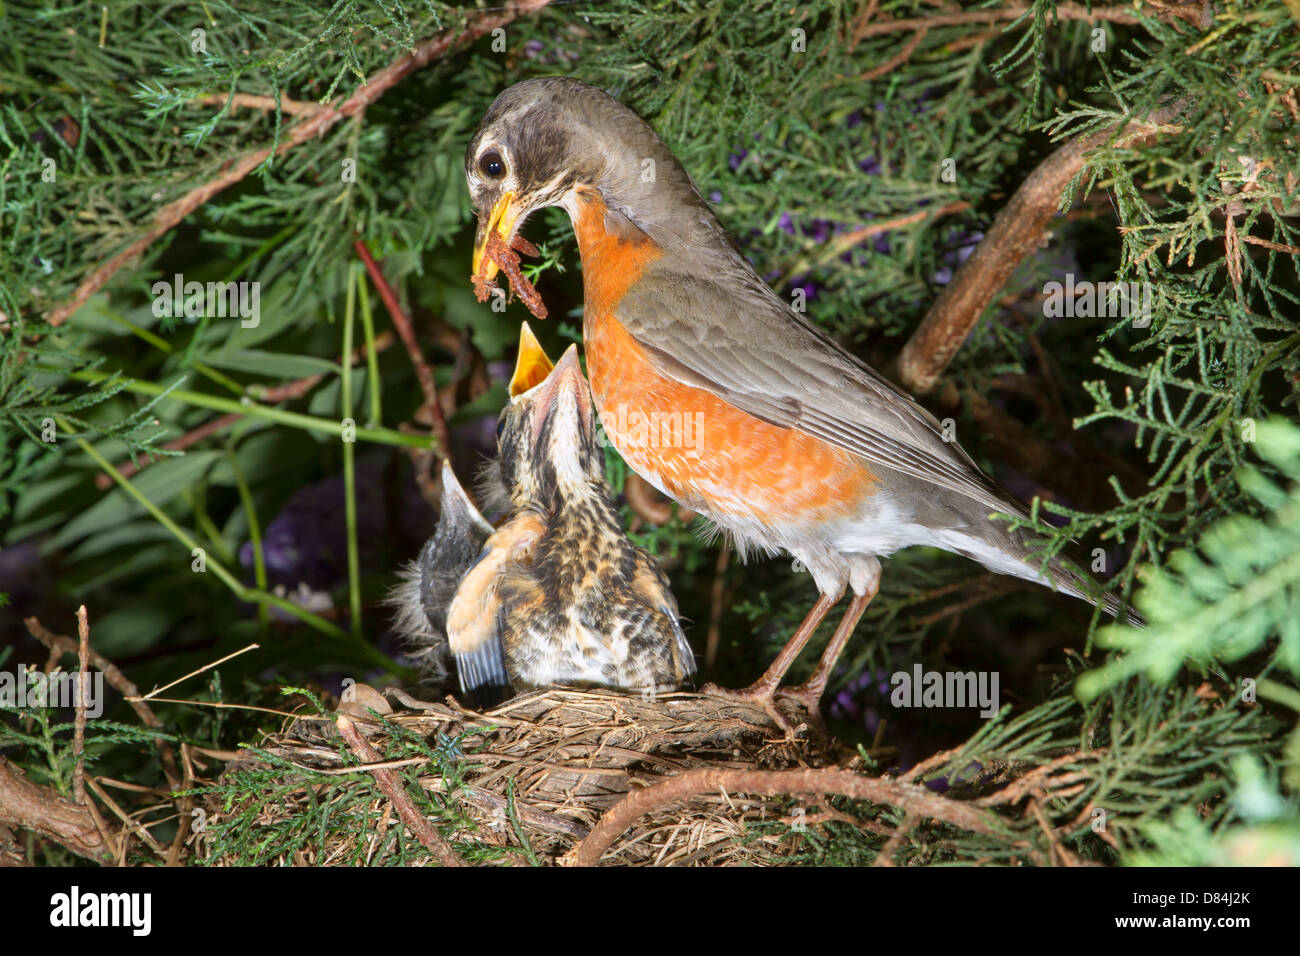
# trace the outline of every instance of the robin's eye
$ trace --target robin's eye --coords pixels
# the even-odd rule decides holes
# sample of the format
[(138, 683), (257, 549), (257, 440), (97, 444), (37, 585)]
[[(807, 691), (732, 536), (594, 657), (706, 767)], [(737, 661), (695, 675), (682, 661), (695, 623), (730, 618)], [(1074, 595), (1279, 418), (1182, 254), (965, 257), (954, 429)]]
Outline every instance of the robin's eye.
[(479, 168), (483, 175), (491, 179), (500, 179), (505, 175), (506, 169), (505, 161), (499, 152), (493, 148), (480, 155), (478, 163)]

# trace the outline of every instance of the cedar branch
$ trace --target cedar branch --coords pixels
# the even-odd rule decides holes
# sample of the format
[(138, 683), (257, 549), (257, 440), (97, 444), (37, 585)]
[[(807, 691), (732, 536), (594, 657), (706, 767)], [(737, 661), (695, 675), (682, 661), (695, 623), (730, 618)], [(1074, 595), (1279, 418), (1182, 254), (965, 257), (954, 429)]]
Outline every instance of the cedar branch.
[[(309, 140), (321, 137), (341, 120), (361, 114), (385, 92), (405, 77), (454, 50), (524, 15), (536, 12), (549, 4), (552, 0), (520, 0), (491, 15), (479, 16), (462, 31), (447, 30), (418, 47), (414, 53), (399, 59), (373, 74), (337, 109), (323, 107), (289, 129), (274, 153), (279, 156)], [(124, 249), (100, 264), (84, 279), (70, 299), (53, 309), (48, 317), (49, 324), (58, 327), (80, 308), (118, 271), (146, 251), (150, 245), (223, 190), (241, 181), (272, 156), (272, 148), (266, 147), (247, 152), (231, 162), (221, 174), (160, 209), (146, 232)]]
[[(465, 865), (453, 848), (416, 808), (392, 770), (374, 766), (371, 771), (379, 787), (383, 790), (407, 827), (443, 866), (459, 867)], [(340, 734), (356, 756), (366, 763), (377, 763), (382, 761), (381, 755), (366, 742), (349, 718), (341, 715), (335, 721)]]
[(99, 862), (111, 859), (111, 848), (100, 833), (89, 805), (79, 805), (64, 798), (50, 789), (30, 782), (21, 771), (0, 755), (0, 827), (11, 826), (32, 831), (63, 846), (79, 856)]
[(1016, 267), (1043, 244), (1047, 226), (1056, 213), (1064, 191), (1085, 166), (1088, 154), (1114, 140), (1119, 145), (1138, 145), (1152, 140), (1186, 105), (1182, 100), (1152, 113), (1148, 118), (1128, 120), (1121, 128), (1110, 128), (1072, 139), (1049, 155), (1026, 179), (998, 215), (982, 241), (935, 302), (903, 348), (899, 358), (899, 377), (904, 386), (915, 393), (924, 393), (935, 385), (984, 311), (1002, 289)]
[[(92, 649), (88, 649), (88, 658), (95, 668), (102, 672), (106, 681), (123, 695), (144, 724), (152, 729), (162, 730), (163, 724), (147, 704), (140, 700), (138, 687), (131, 681), (110, 661)], [(24, 623), (29, 633), (50, 650), (75, 656), (79, 654), (79, 644), (68, 637), (55, 634), (40, 624), (36, 617), (25, 618)], [(167, 741), (157, 738), (155, 744), (159, 752), (160, 762), (172, 790), (180, 789), (181, 779), (174, 752)]]
[(933, 818), (967, 830), (991, 836), (1004, 836), (996, 817), (971, 805), (940, 796), (927, 788), (915, 784), (866, 776), (839, 768), (787, 770), (726, 770), (703, 768), (688, 771), (627, 795), (601, 818), (588, 837), (569, 851), (562, 860), (565, 865), (594, 866), (623, 831), (645, 814), (696, 795), (721, 791), (779, 796), (799, 794), (837, 794), (897, 807), (920, 819)]

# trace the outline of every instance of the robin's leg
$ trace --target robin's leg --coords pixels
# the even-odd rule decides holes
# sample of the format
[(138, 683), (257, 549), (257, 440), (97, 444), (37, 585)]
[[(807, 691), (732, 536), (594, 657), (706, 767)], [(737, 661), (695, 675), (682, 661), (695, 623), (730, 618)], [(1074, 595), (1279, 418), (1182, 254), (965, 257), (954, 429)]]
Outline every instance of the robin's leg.
[(709, 683), (701, 690), (706, 693), (735, 698), (757, 704), (774, 717), (784, 729), (791, 730), (791, 722), (776, 709), (774, 702), (776, 692), (781, 680), (819, 625), (838, 600), (838, 596), (822, 594), (765, 673), (753, 684), (741, 690), (728, 690)]
[(830, 642), (819, 660), (816, 670), (806, 682), (795, 687), (778, 691), (778, 696), (795, 700), (804, 706), (811, 715), (819, 715), (820, 700), (830, 679), (834, 666), (846, 645), (862, 615), (876, 593), (872, 592), (864, 595), (854, 595)]
[(780, 697), (792, 699), (802, 704), (817, 721), (820, 717), (820, 701), (837, 662), (867, 606), (878, 592), (882, 569), (877, 557), (870, 555), (851, 555), (846, 558), (850, 563), (850, 580), (854, 596), (831, 640), (823, 653), (813, 674), (805, 683), (780, 693)]

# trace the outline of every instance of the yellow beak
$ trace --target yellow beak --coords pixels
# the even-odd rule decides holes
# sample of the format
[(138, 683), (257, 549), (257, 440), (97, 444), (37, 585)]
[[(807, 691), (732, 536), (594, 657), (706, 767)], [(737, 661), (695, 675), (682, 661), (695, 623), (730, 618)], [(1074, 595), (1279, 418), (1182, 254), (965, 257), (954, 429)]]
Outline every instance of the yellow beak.
[[(495, 232), (505, 243), (509, 244), (519, 217), (519, 208), (514, 204), (515, 194), (507, 190), (500, 198), (494, 206), (486, 222), (480, 220), (472, 258), (472, 275), (479, 275), (490, 236)], [(499, 270), (496, 261), (489, 260), (486, 264), (485, 279), (492, 280)]]
[(518, 356), (514, 372), (509, 385), (509, 393), (512, 399), (521, 395), (543, 382), (550, 374), (554, 366), (542, 348), (527, 322), (523, 321), (521, 327)]

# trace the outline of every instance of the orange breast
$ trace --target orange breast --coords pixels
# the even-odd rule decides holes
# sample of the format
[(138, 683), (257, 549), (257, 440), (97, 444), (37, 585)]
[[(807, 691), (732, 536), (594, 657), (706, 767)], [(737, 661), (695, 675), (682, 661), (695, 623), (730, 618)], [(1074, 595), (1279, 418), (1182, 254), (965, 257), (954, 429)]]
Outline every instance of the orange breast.
[(658, 374), (640, 346), (617, 318), (619, 300), (660, 252), (643, 234), (617, 235), (605, 230), (605, 207), (595, 192), (585, 194), (575, 226), (584, 268), (584, 343), (593, 393), (605, 432), (630, 466), (686, 506), (715, 516), (758, 520), (771, 527), (808, 524), (855, 514), (862, 499), (871, 495), (876, 479), (861, 459), (805, 433), (768, 424), (740, 410), (706, 390)]

